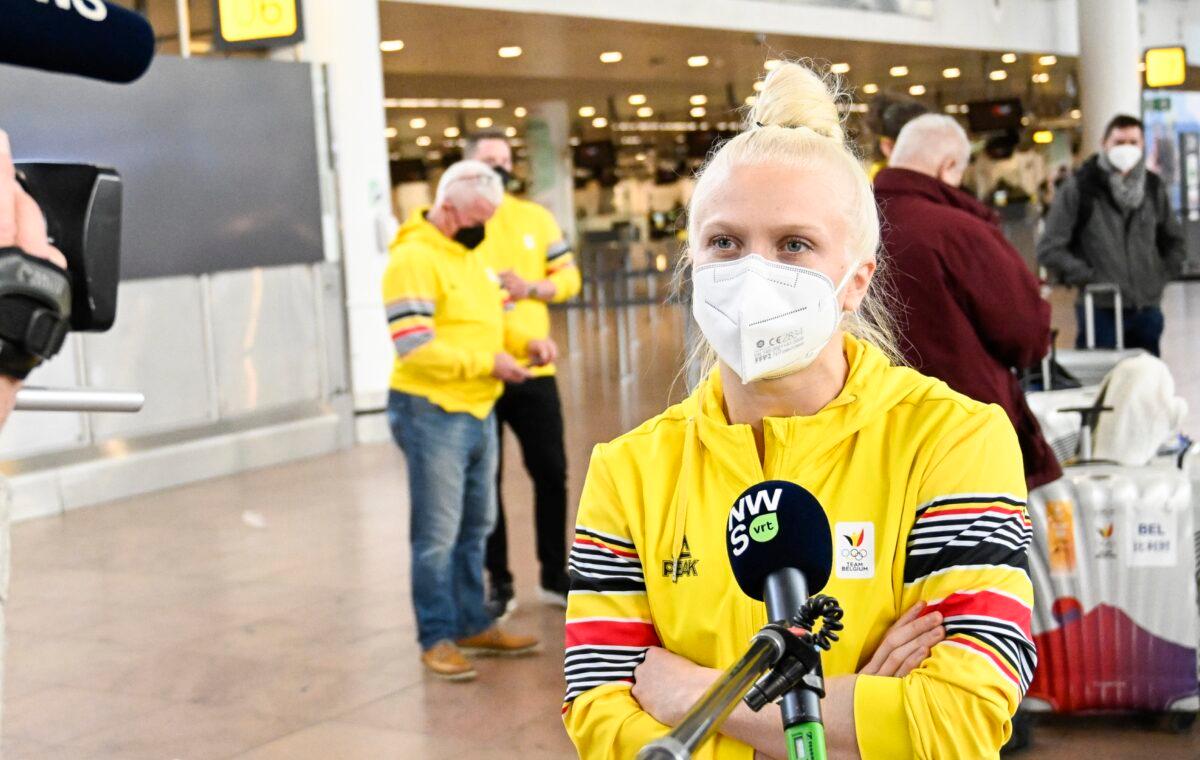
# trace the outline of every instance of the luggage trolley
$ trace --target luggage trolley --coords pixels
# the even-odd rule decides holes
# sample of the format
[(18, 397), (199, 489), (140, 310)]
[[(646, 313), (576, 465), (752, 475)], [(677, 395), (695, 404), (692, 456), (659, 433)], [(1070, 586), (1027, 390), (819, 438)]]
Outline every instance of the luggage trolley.
[[(1199, 537), (1196, 533), (1194, 482), (1200, 486), (1200, 456), (1192, 458), (1194, 473), (1185, 472), (1183, 454), (1165, 458), (1137, 468), (1092, 459), (1091, 431), (1112, 402), (1095, 386), (1075, 390), (1030, 394), (1031, 405), (1043, 409), (1039, 417), (1078, 415), (1080, 421), (1074, 459), (1065, 463), (1064, 477), (1030, 493), (1029, 506), (1034, 529), (1029, 568), (1036, 598), (1032, 627), (1040, 664), (1016, 719), (1009, 749), (1024, 747), (1031, 738), (1033, 716), (1039, 713), (1127, 712), (1158, 715), (1171, 730), (1187, 731), (1200, 709), (1197, 649), (1200, 627), (1196, 593), (1180, 596), (1179, 589), (1196, 589)], [(1112, 366), (1132, 353), (1119, 349), (1091, 364)], [(1069, 404), (1056, 409), (1054, 400)]]

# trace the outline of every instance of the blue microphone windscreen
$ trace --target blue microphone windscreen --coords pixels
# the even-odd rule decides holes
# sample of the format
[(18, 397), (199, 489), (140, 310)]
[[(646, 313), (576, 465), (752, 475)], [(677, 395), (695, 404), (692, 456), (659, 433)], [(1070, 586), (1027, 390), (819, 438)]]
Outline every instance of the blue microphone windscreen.
[(765, 582), (768, 576), (780, 569), (795, 568), (805, 576), (809, 595), (818, 593), (827, 583), (832, 569), (832, 542), (830, 525), (824, 510), (813, 494), (797, 484), (785, 481), (767, 481), (752, 486), (740, 495), (730, 511), (727, 526), (727, 549), (733, 572), (742, 591), (752, 598), (762, 601)]
[(138, 79), (149, 67), (155, 51), (154, 33), (148, 21), (138, 13), (97, 0), (72, 0), (68, 3), (42, 2), (35, 0), (0, 0), (0, 63), (87, 77), (118, 83), (127, 83)]

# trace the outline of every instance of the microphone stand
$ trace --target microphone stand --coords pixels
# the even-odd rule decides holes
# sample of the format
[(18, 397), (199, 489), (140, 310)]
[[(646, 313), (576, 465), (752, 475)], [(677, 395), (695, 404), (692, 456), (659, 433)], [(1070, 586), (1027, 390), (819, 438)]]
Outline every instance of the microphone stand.
[(723, 673), (686, 714), (681, 722), (667, 735), (644, 746), (637, 756), (637, 760), (689, 760), (696, 749), (715, 732), (760, 677), (772, 668), (788, 650), (788, 637), (795, 638), (794, 634), (782, 626), (768, 625), (754, 636), (746, 653)]
[[(741, 699), (756, 713), (767, 704), (790, 695), (792, 699), (784, 701), (782, 715), (790, 760), (827, 760), (825, 737), (820, 712), (820, 700), (825, 695), (820, 656), (822, 650), (828, 650), (841, 628), (842, 610), (834, 598), (818, 595), (805, 601), (789, 624), (806, 630), (799, 636), (783, 624), (770, 623), (757, 633), (743, 657), (724, 672), (668, 735), (645, 745), (637, 756), (637, 760), (690, 760), (693, 752), (717, 730)], [(819, 631), (812, 633), (818, 619), (823, 621)], [(801, 709), (789, 709), (789, 701)]]

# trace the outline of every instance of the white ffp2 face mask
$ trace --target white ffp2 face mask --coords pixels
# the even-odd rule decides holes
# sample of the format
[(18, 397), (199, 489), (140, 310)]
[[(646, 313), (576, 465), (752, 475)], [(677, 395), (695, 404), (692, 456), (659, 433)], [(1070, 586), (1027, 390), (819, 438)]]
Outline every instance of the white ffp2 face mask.
[(1142, 158), (1143, 153), (1141, 148), (1135, 145), (1125, 144), (1121, 144), (1108, 149), (1106, 153), (1109, 161), (1115, 168), (1123, 174), (1127, 173), (1135, 167)]
[(769, 261), (754, 253), (733, 261), (704, 264), (693, 269), (693, 314), (702, 332), (717, 354), (745, 383), (784, 376), (809, 366), (828, 343), (839, 325), (841, 313), (837, 297), (855, 270), (851, 268), (837, 287), (829, 277), (813, 269)]

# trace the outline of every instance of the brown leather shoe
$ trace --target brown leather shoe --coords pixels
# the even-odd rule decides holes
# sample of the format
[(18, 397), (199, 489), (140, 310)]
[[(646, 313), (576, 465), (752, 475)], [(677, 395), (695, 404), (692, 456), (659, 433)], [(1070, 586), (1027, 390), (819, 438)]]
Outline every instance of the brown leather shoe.
[(458, 640), (456, 644), (464, 653), (482, 656), (500, 656), (515, 657), (533, 654), (539, 651), (539, 642), (536, 637), (530, 636), (511, 634), (501, 630), (497, 625), (492, 627), (474, 636)]
[(443, 640), (421, 654), (421, 660), (426, 669), (437, 677), (452, 681), (469, 681), (476, 678), (477, 672), (455, 644)]

